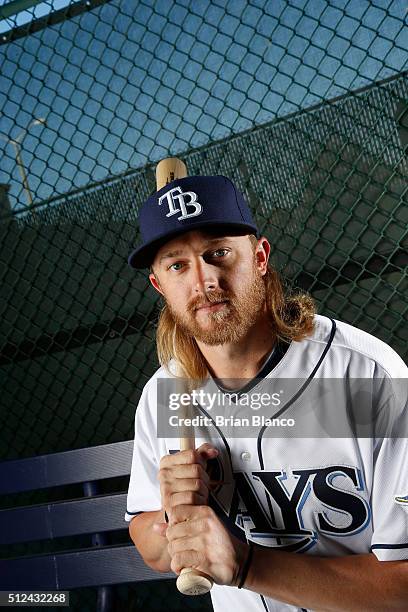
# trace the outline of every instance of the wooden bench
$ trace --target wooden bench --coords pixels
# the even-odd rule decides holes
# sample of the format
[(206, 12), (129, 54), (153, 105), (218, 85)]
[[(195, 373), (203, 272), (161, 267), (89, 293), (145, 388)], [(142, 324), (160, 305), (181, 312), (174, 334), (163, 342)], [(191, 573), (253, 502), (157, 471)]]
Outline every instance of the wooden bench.
[(69, 590), (82, 587), (98, 587), (97, 608), (99, 612), (106, 612), (112, 607), (113, 593), (111, 585), (143, 581), (174, 578), (174, 574), (159, 574), (150, 569), (144, 562), (131, 542), (123, 544), (109, 545), (109, 533), (127, 530), (128, 526), (124, 519), (126, 504), (126, 491), (100, 494), (101, 480), (130, 475), (133, 440), (17, 460), (3, 461), (0, 465), (0, 495), (7, 495), (81, 483), (84, 496), (79, 498), (0, 510), (0, 546), (66, 537), (89, 535), (89, 545), (73, 550), (0, 559), (0, 590)]

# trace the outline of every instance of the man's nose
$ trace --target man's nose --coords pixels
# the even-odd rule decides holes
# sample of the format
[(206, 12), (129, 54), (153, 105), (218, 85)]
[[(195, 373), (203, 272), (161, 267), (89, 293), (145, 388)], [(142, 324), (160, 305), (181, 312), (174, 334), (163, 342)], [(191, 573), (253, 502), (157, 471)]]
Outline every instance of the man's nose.
[(218, 288), (218, 280), (214, 266), (212, 266), (200, 258), (196, 260), (194, 267), (194, 277), (193, 286), (195, 293), (202, 293), (204, 294), (217, 288)]

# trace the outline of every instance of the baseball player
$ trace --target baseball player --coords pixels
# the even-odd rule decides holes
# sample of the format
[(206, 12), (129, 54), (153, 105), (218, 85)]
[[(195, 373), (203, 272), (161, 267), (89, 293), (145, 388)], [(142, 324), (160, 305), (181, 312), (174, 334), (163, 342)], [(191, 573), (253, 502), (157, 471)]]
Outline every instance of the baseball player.
[[(150, 282), (165, 300), (157, 332), (158, 353), (162, 366), (143, 389), (136, 413), (134, 450), (126, 513), (132, 539), (147, 564), (156, 570), (180, 573), (183, 568), (195, 568), (215, 580), (211, 595), (215, 612), (232, 609), (236, 612), (292, 610), (406, 610), (408, 593), (408, 448), (406, 432), (407, 366), (388, 345), (355, 327), (315, 313), (313, 301), (306, 294), (286, 295), (275, 271), (269, 264), (270, 245), (266, 237), (260, 237), (243, 196), (228, 178), (217, 176), (194, 176), (175, 180), (149, 198), (140, 211), (141, 244), (128, 258), (132, 268), (150, 267)], [(234, 434), (234, 422), (218, 425), (204, 393), (191, 405), (195, 415), (201, 418), (196, 434), (196, 450), (180, 451), (178, 440), (172, 435), (159, 436), (162, 405), (158, 383), (172, 380), (180, 370), (204, 389), (216, 391), (218, 400), (234, 392), (235, 399), (227, 414), (242, 414), (241, 398), (253, 398), (258, 390), (276, 390), (267, 409), (269, 416), (302, 423), (292, 436), (273, 432), (273, 420), (263, 422), (252, 436)], [(345, 402), (334, 401), (328, 393), (318, 393), (319, 383), (342, 380)], [(369, 436), (357, 421), (367, 402), (381, 423), (372, 423)], [(355, 391), (356, 380), (373, 382), (369, 403), (365, 394)], [(311, 421), (316, 433), (303, 435)], [(329, 429), (333, 417), (342, 431)], [(282, 380), (291, 381), (283, 390)]]

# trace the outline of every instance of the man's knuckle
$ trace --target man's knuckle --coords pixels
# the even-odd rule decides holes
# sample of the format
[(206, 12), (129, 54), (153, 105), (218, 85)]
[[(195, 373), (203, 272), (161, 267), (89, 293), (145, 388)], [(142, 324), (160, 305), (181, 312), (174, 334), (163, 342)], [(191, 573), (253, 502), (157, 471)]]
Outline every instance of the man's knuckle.
[(179, 507), (178, 505), (173, 508), (172, 509), (172, 519), (174, 523), (180, 522), (181, 518), (181, 514), (180, 505)]
[(159, 471), (159, 480), (162, 482), (167, 482), (169, 478), (169, 472), (168, 468), (161, 468)]
[(208, 490), (208, 489), (205, 483), (204, 484), (202, 480), (200, 482), (200, 488), (199, 493), (204, 496), (207, 494)]
[(186, 451), (185, 450), (185, 454), (187, 462), (192, 464), (195, 463), (196, 455), (195, 451), (191, 449), (190, 449)]
[(209, 479), (209, 477), (206, 471), (200, 466), (200, 476), (202, 481), (206, 484), (208, 483)]
[(159, 463), (159, 468), (162, 469), (167, 469), (171, 464), (173, 460), (173, 456), (171, 455), (166, 455), (162, 457)]
[(182, 556), (180, 552), (174, 552), (172, 559), (177, 569), (180, 570), (182, 565), (181, 562), (181, 558)]
[(197, 464), (193, 464), (192, 467), (192, 471), (193, 477), (198, 478), (202, 477), (201, 476), (201, 466)]
[(160, 491), (161, 489), (161, 494), (163, 498), (168, 498), (170, 493), (169, 487), (166, 485), (162, 485)]

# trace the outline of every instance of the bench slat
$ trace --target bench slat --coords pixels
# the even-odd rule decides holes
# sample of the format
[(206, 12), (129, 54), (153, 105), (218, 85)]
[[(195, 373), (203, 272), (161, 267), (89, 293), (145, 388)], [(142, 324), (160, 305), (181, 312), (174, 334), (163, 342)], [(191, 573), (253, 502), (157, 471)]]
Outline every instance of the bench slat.
[(171, 573), (162, 574), (152, 570), (146, 565), (133, 545), (121, 545), (109, 547), (95, 547), (90, 549), (15, 559), (0, 559), (0, 590), (68, 590), (74, 588), (118, 584), (151, 580), (170, 579), (176, 577)]
[(52, 454), (17, 460), (4, 461), (0, 463), (0, 495), (16, 493), (33, 490), (122, 476), (130, 474), (133, 440)]
[(5, 526), (0, 531), (0, 544), (5, 545), (14, 543), (34, 541), (74, 535), (98, 533), (128, 528), (128, 523), (123, 519), (126, 508), (126, 493), (113, 494), (69, 501), (63, 501), (35, 506), (8, 509), (0, 511), (0, 525)]

